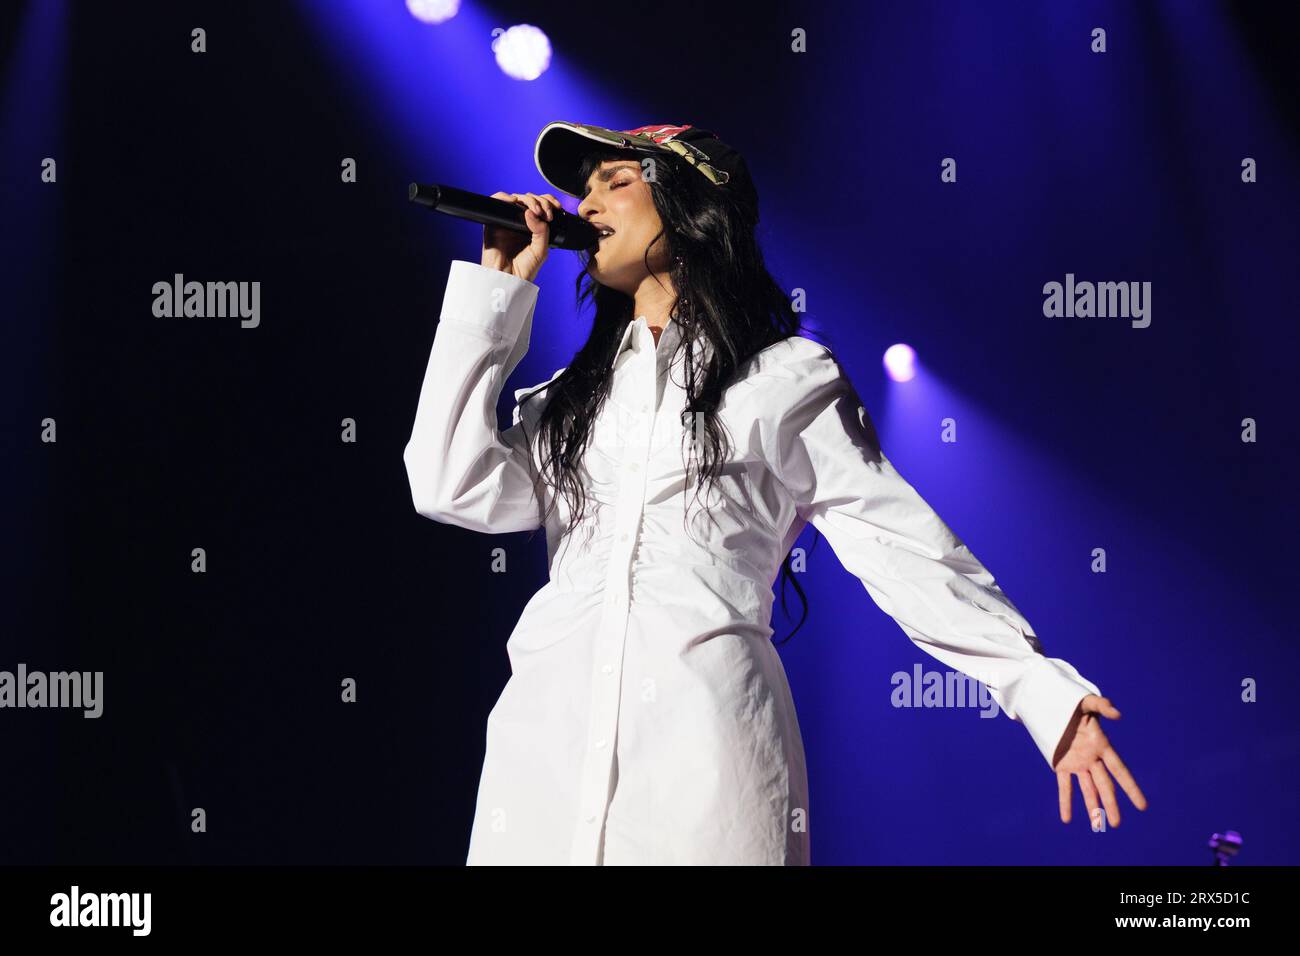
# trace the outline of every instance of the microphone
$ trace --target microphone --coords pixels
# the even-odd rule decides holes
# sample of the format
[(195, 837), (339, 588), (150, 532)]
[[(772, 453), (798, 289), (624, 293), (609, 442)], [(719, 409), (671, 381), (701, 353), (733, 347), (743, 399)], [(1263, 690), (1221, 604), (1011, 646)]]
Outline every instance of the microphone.
[[(486, 225), (496, 226), (531, 235), (525, 220), (525, 209), (511, 202), (438, 184), (423, 184), (412, 182), (408, 188), (408, 200), (433, 210)], [(560, 209), (554, 209), (554, 219), (549, 222), (549, 247), (577, 251), (594, 247), (600, 238), (597, 229), (579, 217)]]

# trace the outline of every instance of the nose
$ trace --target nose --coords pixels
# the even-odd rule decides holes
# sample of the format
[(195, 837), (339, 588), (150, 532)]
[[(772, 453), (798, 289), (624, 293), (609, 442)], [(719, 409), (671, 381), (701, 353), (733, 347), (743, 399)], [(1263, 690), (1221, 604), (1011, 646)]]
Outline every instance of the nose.
[(598, 210), (593, 200), (594, 192), (581, 201), (578, 208), (578, 214), (579, 218), (586, 220), (591, 218), (598, 214)]

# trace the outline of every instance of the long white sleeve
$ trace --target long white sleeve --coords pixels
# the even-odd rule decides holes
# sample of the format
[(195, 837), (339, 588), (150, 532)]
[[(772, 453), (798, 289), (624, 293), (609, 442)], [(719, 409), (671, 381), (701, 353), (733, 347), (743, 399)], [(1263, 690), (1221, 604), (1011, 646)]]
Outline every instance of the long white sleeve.
[(993, 577), (883, 454), (868, 415), (851, 383), (826, 346), (800, 338), (784, 351), (764, 378), (777, 411), (763, 428), (765, 455), (802, 514), (827, 538), (843, 567), (859, 578), (876, 604), (895, 619), (909, 639), (928, 654), (956, 670), (982, 681), (1007, 715), (1025, 726), (1049, 765), (1081, 697), (1101, 691), (1064, 659), (1046, 657), (1029, 623), (996, 583)]
[(506, 380), (528, 350), (538, 286), (526, 280), (467, 261), (453, 261), (419, 399), (413, 429), (403, 455), (415, 508), (421, 514), (434, 520), (492, 534), (530, 530), (539, 527), (537, 501), (528, 464), (528, 452), (516, 407), (515, 424), (502, 433), (498, 428), (496, 406)]

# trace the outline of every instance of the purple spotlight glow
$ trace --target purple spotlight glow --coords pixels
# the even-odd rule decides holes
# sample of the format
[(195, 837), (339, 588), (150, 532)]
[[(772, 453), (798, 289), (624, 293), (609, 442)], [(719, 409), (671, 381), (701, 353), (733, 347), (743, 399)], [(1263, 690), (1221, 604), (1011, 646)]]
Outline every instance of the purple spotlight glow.
[(537, 27), (527, 24), (521, 24), (510, 27), (491, 44), (498, 66), (509, 77), (521, 80), (534, 80), (547, 70), (551, 61), (552, 49), (547, 35)]
[(438, 24), (450, 19), (456, 15), (459, 9), (459, 0), (406, 0), (407, 9), (415, 18), (425, 23)]
[(888, 348), (883, 357), (883, 364), (890, 379), (897, 382), (905, 382), (910, 380), (916, 375), (916, 353), (911, 347), (905, 344), (899, 343)]

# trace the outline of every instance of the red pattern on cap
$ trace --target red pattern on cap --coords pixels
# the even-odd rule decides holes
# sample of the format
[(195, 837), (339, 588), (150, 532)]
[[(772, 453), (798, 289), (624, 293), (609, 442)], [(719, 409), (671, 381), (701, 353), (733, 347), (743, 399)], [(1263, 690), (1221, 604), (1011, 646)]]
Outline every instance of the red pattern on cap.
[(689, 125), (676, 126), (665, 124), (651, 124), (634, 129), (621, 131), (629, 135), (642, 135), (660, 144), (665, 143), (684, 131), (693, 128)]

